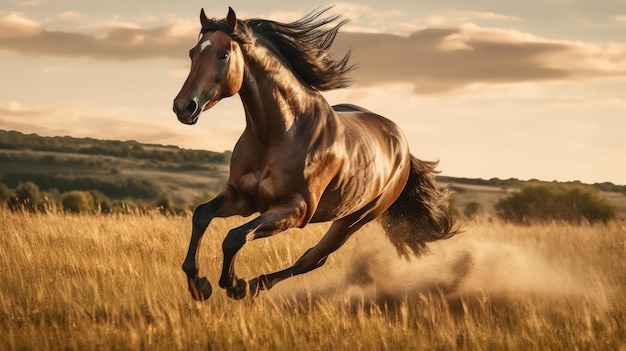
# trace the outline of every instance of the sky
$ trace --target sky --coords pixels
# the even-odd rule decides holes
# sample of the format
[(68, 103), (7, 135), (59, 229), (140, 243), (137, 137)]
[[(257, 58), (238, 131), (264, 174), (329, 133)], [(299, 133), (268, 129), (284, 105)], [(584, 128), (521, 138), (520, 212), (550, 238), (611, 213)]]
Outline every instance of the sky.
[(350, 20), (335, 40), (332, 55), (339, 58), (352, 49), (351, 62), (359, 67), (350, 75), (354, 83), (349, 88), (323, 93), (330, 104), (349, 103), (359, 105), (395, 121), (404, 131), (413, 154), (424, 160), (439, 160), (441, 174), (455, 177), (569, 181), (626, 183), (626, 0), (424, 1), (377, 1), (341, 2), (268, 0), (254, 3), (248, 0), (214, 1), (158, 1), (0, 0), (0, 128), (48, 136), (67, 135), (77, 137), (129, 140), (216, 151), (231, 150), (245, 125), (244, 114), (239, 97), (228, 98), (202, 114), (194, 127), (181, 124), (172, 111), (172, 102), (189, 72), (188, 50), (196, 44), (199, 28), (199, 11), (203, 7), (210, 17), (224, 18), (230, 5), (241, 19), (256, 17), (286, 22), (296, 20), (316, 8), (334, 5), (331, 11)]

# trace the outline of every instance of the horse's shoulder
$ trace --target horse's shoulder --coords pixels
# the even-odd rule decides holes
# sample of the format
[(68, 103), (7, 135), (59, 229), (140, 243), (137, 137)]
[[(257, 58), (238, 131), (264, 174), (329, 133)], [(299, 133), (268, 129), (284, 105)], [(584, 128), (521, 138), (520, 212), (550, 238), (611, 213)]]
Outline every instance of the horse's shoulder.
[(351, 104), (340, 104), (332, 106), (333, 110), (337, 112), (365, 112), (370, 113), (372, 112), (368, 110), (359, 106)]

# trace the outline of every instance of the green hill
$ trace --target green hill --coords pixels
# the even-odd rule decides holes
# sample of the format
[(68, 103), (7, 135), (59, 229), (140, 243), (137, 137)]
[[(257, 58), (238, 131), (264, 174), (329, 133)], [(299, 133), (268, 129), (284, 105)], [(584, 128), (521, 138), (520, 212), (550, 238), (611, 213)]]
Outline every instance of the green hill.
[[(228, 177), (228, 165), (231, 155), (231, 151), (219, 152), (185, 149), (170, 145), (147, 144), (134, 141), (100, 140), (91, 138), (57, 137), (46, 137), (14, 131), (0, 130), (0, 183), (13, 190), (22, 182), (33, 182), (48, 196), (58, 200), (62, 193), (74, 190), (97, 190), (114, 201), (131, 200), (136, 204), (151, 205), (165, 197), (176, 206), (191, 207), (219, 190)], [(449, 186), (454, 193), (453, 202), (460, 211), (477, 211), (484, 216), (492, 216), (495, 203), (509, 195), (529, 181), (514, 179), (481, 179), (441, 176), (437, 180)], [(607, 182), (592, 184), (601, 194), (618, 207), (622, 218), (626, 218), (626, 186)]]
[(131, 199), (140, 203), (148, 203), (165, 193), (176, 205), (187, 205), (204, 192), (217, 192), (227, 177), (230, 152), (219, 153), (210, 151), (182, 149), (176, 146), (167, 146), (141, 143), (134, 141), (101, 140), (89, 138), (59, 137), (45, 137), (13, 131), (0, 130), (0, 182), (9, 188), (16, 188), (20, 182), (34, 182), (43, 192), (51, 192), (52, 196), (72, 190), (97, 190), (114, 200)]

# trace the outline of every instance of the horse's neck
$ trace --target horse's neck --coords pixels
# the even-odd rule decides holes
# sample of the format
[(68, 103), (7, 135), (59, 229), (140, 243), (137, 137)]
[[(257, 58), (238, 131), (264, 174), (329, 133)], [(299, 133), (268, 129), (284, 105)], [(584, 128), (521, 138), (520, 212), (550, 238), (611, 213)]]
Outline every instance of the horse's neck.
[(297, 119), (307, 115), (312, 105), (317, 104), (327, 104), (319, 92), (313, 91), (303, 86), (293, 74), (289, 71), (275, 58), (268, 59), (266, 55), (263, 59), (252, 57), (248, 64), (245, 81), (239, 93), (246, 113), (247, 130), (260, 142), (278, 141), (282, 139), (293, 125)]

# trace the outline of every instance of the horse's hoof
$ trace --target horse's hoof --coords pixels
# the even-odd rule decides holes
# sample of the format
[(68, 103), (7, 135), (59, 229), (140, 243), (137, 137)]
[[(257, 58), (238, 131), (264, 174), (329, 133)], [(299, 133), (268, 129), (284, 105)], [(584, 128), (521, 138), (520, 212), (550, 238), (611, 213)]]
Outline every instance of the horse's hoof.
[(204, 277), (196, 277), (194, 281), (193, 285), (189, 284), (189, 290), (193, 298), (198, 301), (205, 301), (210, 297), (212, 293), (212, 289), (211, 285), (208, 280)]
[(226, 288), (226, 292), (229, 297), (236, 300), (240, 300), (244, 298), (248, 295), (249, 290), (249, 286), (248, 282), (242, 279), (237, 279), (236, 282), (235, 286)]

